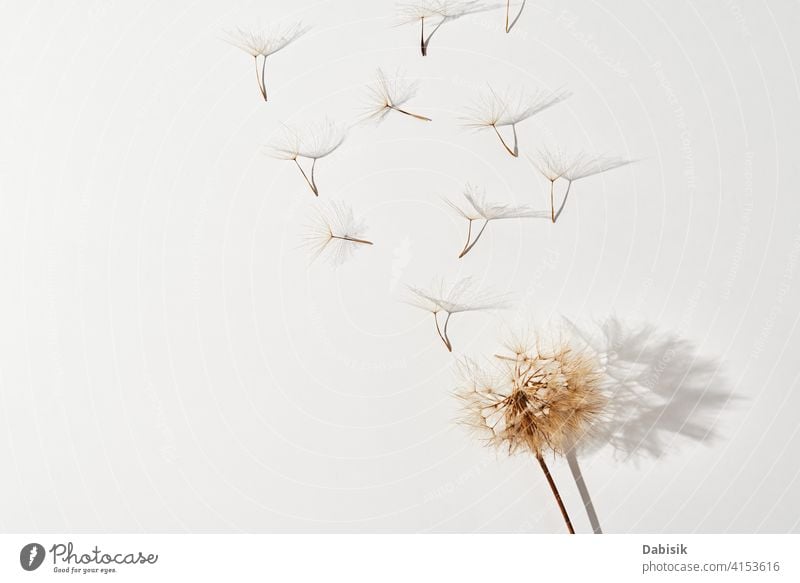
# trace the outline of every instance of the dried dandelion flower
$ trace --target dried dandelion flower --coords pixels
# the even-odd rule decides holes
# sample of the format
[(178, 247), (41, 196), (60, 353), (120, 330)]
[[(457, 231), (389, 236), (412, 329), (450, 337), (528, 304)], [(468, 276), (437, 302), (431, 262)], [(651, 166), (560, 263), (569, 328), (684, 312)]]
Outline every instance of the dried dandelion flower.
[[(274, 26), (262, 31), (255, 31), (237, 28), (227, 33), (227, 41), (252, 56), (254, 60), (257, 81), (261, 95), (264, 101), (268, 100), (265, 82), (265, 69), (267, 57), (281, 50), (307, 32), (308, 28), (299, 23), (286, 26)], [(263, 58), (259, 68), (259, 57)]]
[(370, 246), (374, 243), (364, 238), (366, 228), (365, 223), (355, 217), (351, 208), (344, 203), (336, 201), (330, 201), (324, 209), (318, 211), (317, 219), (307, 232), (306, 243), (312, 253), (312, 261), (323, 255), (335, 266), (339, 265), (348, 260), (359, 247)]
[(593, 354), (574, 347), (564, 339), (557, 339), (545, 347), (538, 341), (534, 347), (516, 343), (509, 346), (510, 354), (495, 354), (492, 368), (488, 370), (469, 360), (462, 362), (459, 368), (462, 383), (456, 394), (463, 404), (462, 422), (483, 436), (487, 444), (507, 451), (509, 455), (521, 451), (530, 452), (537, 460), (549, 484), (570, 533), (574, 532), (569, 516), (543, 457), (548, 453), (563, 455), (583, 438), (603, 412), (606, 402), (602, 387), (602, 372)]
[[(319, 196), (319, 192), (315, 177), (315, 168), (318, 160), (329, 155), (339, 148), (346, 138), (347, 128), (326, 120), (320, 123), (310, 124), (302, 128), (284, 126), (284, 134), (279, 140), (272, 144), (272, 155), (279, 159), (293, 161), (315, 196)], [(310, 170), (307, 174), (300, 163), (299, 158), (304, 158), (311, 161)]]
[[(476, 290), (472, 278), (463, 278), (451, 286), (440, 282), (429, 290), (425, 290), (408, 286), (411, 296), (408, 303), (415, 307), (430, 312), (434, 317), (437, 334), (444, 344), (448, 351), (452, 352), (453, 346), (448, 334), (448, 325), (452, 316), (459, 313), (496, 310), (506, 308), (508, 301), (503, 297)], [(440, 313), (445, 314), (444, 322), (440, 327), (439, 318)]]
[[(491, 220), (527, 218), (547, 218), (547, 213), (540, 211), (536, 211), (526, 206), (518, 206), (495, 203), (487, 203), (483, 193), (468, 184), (463, 193), (466, 203), (465, 208), (450, 201), (446, 201), (457, 213), (468, 221), (468, 229), (466, 242), (458, 257), (462, 258), (475, 246)], [(473, 240), (472, 233), (474, 221), (484, 221)]]
[[(550, 150), (545, 148), (539, 151), (538, 156), (530, 159), (534, 166), (550, 183), (549, 193), (551, 210), (550, 211), (551, 220), (554, 224), (563, 211), (573, 182), (588, 177), (615, 169), (630, 164), (633, 160), (609, 156), (592, 156), (583, 152), (571, 157), (558, 150)], [(561, 204), (556, 211), (554, 199), (555, 184), (560, 178), (567, 182)]]
[[(476, 0), (421, 0), (416, 2), (397, 4), (397, 11), (399, 18), (399, 24), (420, 24), (420, 48), (422, 56), (426, 56), (430, 40), (436, 31), (445, 23), (469, 15), (493, 9), (494, 7), (482, 3)], [(436, 22), (426, 37), (425, 31), (426, 18), (429, 23)]]
[(401, 107), (416, 95), (418, 82), (407, 80), (397, 72), (394, 77), (388, 78), (382, 70), (378, 69), (376, 82), (369, 86), (369, 103), (366, 118), (379, 123), (392, 111), (396, 111), (405, 115), (424, 121), (431, 121), (430, 118), (411, 112)]
[[(518, 157), (519, 153), (516, 126), (523, 121), (560, 102), (571, 95), (565, 91), (557, 91), (553, 92), (541, 90), (529, 94), (522, 91), (513, 92), (509, 91), (502, 95), (495, 92), (490, 86), (487, 91), (480, 95), (479, 99), (465, 118), (466, 126), (478, 130), (493, 129), (506, 151), (513, 157)], [(513, 139), (513, 147), (509, 145), (500, 132), (499, 128), (510, 125)]]

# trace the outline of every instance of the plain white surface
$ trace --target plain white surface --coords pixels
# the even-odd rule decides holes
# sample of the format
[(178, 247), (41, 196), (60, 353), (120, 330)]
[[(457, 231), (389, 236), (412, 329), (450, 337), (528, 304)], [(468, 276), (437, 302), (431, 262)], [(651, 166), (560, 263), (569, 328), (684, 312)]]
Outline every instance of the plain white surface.
[[(470, 275), (495, 291), (516, 294), (517, 310), (456, 318), (451, 331), (458, 354), (491, 354), (505, 325), (566, 316), (580, 321), (616, 315), (689, 339), (701, 354), (725, 364), (720, 372), (740, 399), (719, 415), (718, 439), (704, 443), (676, 437), (663, 457), (625, 464), (604, 451), (582, 461), (585, 475), (607, 532), (786, 532), (798, 529), (798, 318), (800, 87), (796, 74), (800, 7), (789, 1), (734, 4), (530, 2), (511, 35), (504, 34), (502, 9), (443, 25), (420, 58), (416, 26), (395, 26), (391, 1), (270, 2), (113, 3), (93, 2), (5, 3), (0, 20), (0, 260), (3, 276), (0, 324), (0, 529), (74, 531), (560, 531), (564, 528), (543, 478), (531, 459), (494, 455), (454, 424), (452, 357), (439, 344), (428, 315), (400, 302), (403, 286)], [(524, 159), (509, 158), (493, 135), (464, 130), (460, 118), (487, 81), (496, 87), (568, 88), (572, 98), (518, 127), (523, 155), (544, 144), (642, 158), (637, 164), (577, 183), (560, 222), (514, 221), (495, 222), (469, 256), (457, 261), (465, 227), (440, 198), (458, 196), (466, 181), (484, 187), (493, 200), (546, 206), (546, 186)], [(323, 118), (350, 121), (362, 113), (365, 87), (379, 66), (421, 80), (409, 108), (434, 118), (430, 124), (391, 114), (381, 126), (356, 126), (341, 149), (317, 165), (321, 198), (346, 199), (367, 222), (374, 245), (337, 270), (308, 260), (300, 239), (315, 202), (292, 163), (269, 158), (263, 150), (282, 123)], [(250, 57), (222, 41), (224, 30), (278, 19), (303, 19), (313, 30), (267, 62), (268, 104), (260, 101)], [(580, 530), (588, 529), (565, 463), (552, 466)]]

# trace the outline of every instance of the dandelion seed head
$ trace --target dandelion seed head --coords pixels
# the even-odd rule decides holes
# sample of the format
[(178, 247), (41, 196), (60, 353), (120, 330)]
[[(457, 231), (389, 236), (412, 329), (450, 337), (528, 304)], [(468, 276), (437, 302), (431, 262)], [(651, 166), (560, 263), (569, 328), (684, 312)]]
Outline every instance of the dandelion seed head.
[(517, 348), (510, 354), (495, 355), (492, 363), (482, 366), (472, 361), (462, 362), (458, 368), (460, 383), (455, 395), (462, 401), (462, 422), (483, 437), (488, 445), (503, 449), (510, 454), (527, 450), (538, 457), (549, 451), (562, 455), (590, 431), (594, 423), (603, 415), (606, 399), (602, 389), (602, 370), (593, 353), (573, 347), (567, 340), (560, 339), (547, 346), (538, 341), (535, 346), (521, 345), (517, 339), (513, 345)]

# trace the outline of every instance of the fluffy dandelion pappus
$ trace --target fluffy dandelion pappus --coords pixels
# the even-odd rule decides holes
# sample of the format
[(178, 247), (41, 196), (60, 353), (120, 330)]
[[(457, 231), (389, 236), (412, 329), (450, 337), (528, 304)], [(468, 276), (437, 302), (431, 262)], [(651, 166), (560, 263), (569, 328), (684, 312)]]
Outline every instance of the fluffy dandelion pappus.
[[(344, 127), (326, 120), (320, 123), (312, 124), (300, 129), (284, 125), (284, 135), (277, 141), (272, 144), (272, 155), (276, 158), (284, 160), (290, 160), (294, 162), (308, 185), (315, 196), (319, 196), (319, 192), (315, 177), (316, 162), (320, 159), (326, 157), (339, 148), (346, 138), (346, 131)], [(298, 158), (304, 158), (312, 161), (309, 174), (305, 171), (300, 163)]]
[[(519, 153), (517, 131), (517, 125), (546, 109), (568, 98), (570, 94), (565, 91), (551, 91), (540, 90), (530, 94), (520, 90), (514, 92), (508, 91), (504, 94), (499, 94), (489, 87), (487, 91), (480, 95), (478, 100), (472, 107), (465, 117), (465, 125), (476, 130), (492, 129), (507, 152), (514, 157), (518, 157)], [(498, 129), (505, 126), (511, 126), (513, 145), (509, 145)]]
[[(457, 213), (468, 221), (468, 229), (466, 242), (458, 257), (462, 258), (475, 246), (491, 220), (528, 218), (546, 218), (547, 214), (541, 211), (536, 211), (526, 206), (516, 206), (512, 205), (486, 202), (483, 193), (468, 184), (463, 194), (468, 208), (464, 208), (450, 201), (446, 201)], [(476, 236), (472, 240), (472, 227), (474, 221), (484, 221)]]
[[(496, 7), (490, 5), (486, 5), (476, 0), (420, 0), (412, 3), (397, 3), (397, 12), (399, 19), (399, 25), (420, 23), (420, 49), (422, 57), (427, 56), (428, 46), (432, 37), (444, 23), (469, 15), (490, 10)], [(425, 32), (426, 18), (428, 23), (435, 22), (427, 37)]]
[(363, 238), (366, 228), (364, 223), (356, 218), (351, 208), (344, 203), (336, 201), (330, 201), (324, 209), (319, 210), (314, 224), (310, 226), (305, 241), (312, 253), (312, 261), (324, 255), (334, 266), (338, 266), (350, 258), (357, 248), (368, 246), (372, 246), (373, 242)]
[[(573, 182), (585, 178), (612, 170), (632, 163), (633, 160), (612, 156), (596, 156), (580, 153), (571, 157), (558, 150), (550, 150), (543, 147), (536, 158), (529, 158), (534, 167), (549, 181), (550, 214), (551, 222), (555, 223), (563, 211)], [(555, 207), (554, 195), (555, 183), (562, 178), (567, 184), (558, 211)]]
[(548, 482), (570, 533), (574, 533), (571, 521), (545, 460), (545, 454), (564, 455), (589, 432), (592, 426), (603, 413), (606, 401), (602, 388), (602, 372), (593, 354), (576, 348), (563, 339), (556, 339), (546, 348), (539, 341), (532, 347), (516, 343), (509, 346), (510, 354), (497, 354), (491, 367), (487, 369), (470, 360), (461, 361), (459, 368), (461, 385), (455, 394), (463, 404), (462, 422), (483, 437), (488, 445), (507, 451), (509, 455), (526, 450), (536, 458)]
[[(475, 290), (472, 279), (464, 278), (451, 285), (440, 282), (429, 290), (424, 290), (409, 286), (410, 298), (407, 302), (413, 306), (431, 313), (435, 321), (436, 332), (450, 353), (454, 349), (448, 334), (448, 326), (452, 316), (456, 313), (498, 310), (507, 307), (507, 300), (501, 296), (495, 296), (486, 292)], [(440, 327), (439, 318), (440, 313), (445, 314), (444, 322)]]
[[(264, 101), (268, 101), (265, 79), (266, 58), (281, 50), (304, 34), (308, 29), (299, 23), (286, 26), (274, 26), (261, 31), (255, 31), (244, 29), (238, 27), (227, 33), (227, 42), (249, 54), (254, 58), (256, 77), (260, 93)], [(262, 60), (259, 68), (259, 56)]]
[(369, 103), (367, 107), (366, 119), (380, 123), (392, 110), (423, 121), (432, 121), (431, 118), (411, 112), (401, 107), (416, 95), (417, 82), (407, 80), (401, 76), (399, 72), (389, 79), (382, 70), (377, 69), (377, 82), (369, 86)]

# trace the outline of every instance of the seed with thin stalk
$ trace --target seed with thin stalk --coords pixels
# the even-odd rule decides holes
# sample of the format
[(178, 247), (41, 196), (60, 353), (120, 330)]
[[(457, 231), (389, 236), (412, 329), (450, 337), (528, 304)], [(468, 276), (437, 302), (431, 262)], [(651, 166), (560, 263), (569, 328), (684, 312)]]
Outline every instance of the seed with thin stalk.
[[(493, 9), (495, 6), (485, 4), (476, 0), (419, 0), (415, 2), (397, 4), (397, 12), (399, 19), (399, 24), (418, 24), (420, 28), (420, 51), (423, 56), (427, 56), (430, 40), (443, 24), (453, 21), (465, 16)], [(426, 35), (426, 24), (428, 27)]]
[[(534, 167), (549, 181), (550, 214), (551, 222), (555, 223), (563, 211), (573, 183), (578, 180), (609, 171), (630, 164), (634, 160), (618, 157), (589, 155), (585, 153), (569, 156), (558, 150), (545, 149), (540, 150), (537, 156), (530, 159)], [(560, 180), (567, 184), (561, 202), (557, 210), (555, 204), (555, 185)]]
[(382, 70), (378, 68), (377, 75), (377, 81), (369, 86), (368, 95), (369, 101), (365, 118), (380, 124), (390, 112), (394, 111), (422, 121), (431, 121), (430, 118), (405, 109), (405, 104), (415, 96), (418, 84), (414, 81), (409, 81), (398, 73), (388, 78)]
[[(293, 161), (299, 170), (314, 195), (319, 197), (319, 190), (316, 182), (315, 171), (317, 161), (328, 156), (338, 149), (344, 141), (348, 130), (342, 125), (327, 120), (317, 123), (313, 123), (299, 128), (284, 125), (284, 134), (271, 145), (272, 155), (279, 159)], [(300, 159), (310, 160), (311, 164), (308, 173), (301, 164)]]
[[(464, 278), (451, 285), (440, 282), (429, 290), (425, 290), (409, 286), (410, 298), (407, 300), (409, 304), (432, 314), (434, 319), (437, 334), (449, 352), (454, 349), (448, 333), (448, 326), (452, 316), (459, 313), (496, 310), (507, 308), (508, 302), (506, 298), (475, 289), (472, 278)], [(441, 325), (439, 314), (443, 315)]]
[(591, 353), (582, 351), (560, 337), (549, 343), (539, 338), (532, 346), (514, 341), (484, 367), (471, 360), (463, 360), (459, 366), (460, 385), (455, 393), (463, 405), (462, 423), (478, 433), (488, 445), (506, 450), (509, 455), (525, 451), (535, 457), (550, 487), (569, 533), (575, 533), (572, 523), (559, 491), (545, 461), (546, 454), (563, 455), (590, 430), (596, 419), (602, 415), (606, 402), (602, 389), (602, 376), (599, 364)]
[(254, 60), (255, 70), (259, 91), (264, 101), (268, 101), (265, 79), (266, 58), (281, 50), (309, 30), (300, 23), (286, 26), (275, 26), (259, 31), (255, 31), (237, 28), (227, 33), (227, 42), (239, 48), (252, 56)]
[[(564, 90), (552, 91), (541, 90), (531, 93), (527, 93), (523, 91), (509, 91), (501, 95), (488, 86), (488, 91), (481, 94), (478, 100), (465, 117), (465, 125), (476, 130), (492, 129), (507, 152), (514, 157), (518, 157), (519, 153), (517, 131), (517, 125), (546, 109), (566, 99), (570, 94)], [(511, 127), (513, 142), (509, 143), (499, 130), (503, 127)]]
[[(547, 218), (547, 213), (534, 210), (528, 207), (486, 202), (484, 194), (468, 184), (463, 193), (466, 204), (459, 205), (450, 201), (446, 201), (457, 213), (468, 221), (468, 228), (466, 241), (458, 257), (464, 257), (477, 243), (486, 229), (490, 221), (508, 219), (531, 218)], [(476, 222), (480, 223), (480, 228), (473, 237), (473, 224)]]
[(363, 222), (355, 217), (351, 208), (343, 202), (331, 201), (318, 210), (315, 222), (310, 226), (305, 239), (306, 245), (310, 248), (313, 261), (322, 256), (336, 267), (348, 260), (357, 249), (373, 245), (373, 242), (365, 238), (366, 227)]

